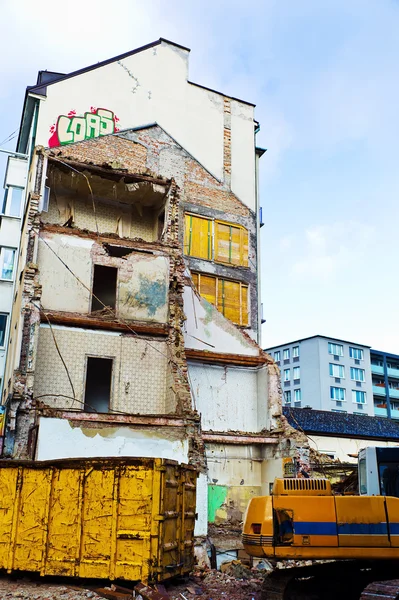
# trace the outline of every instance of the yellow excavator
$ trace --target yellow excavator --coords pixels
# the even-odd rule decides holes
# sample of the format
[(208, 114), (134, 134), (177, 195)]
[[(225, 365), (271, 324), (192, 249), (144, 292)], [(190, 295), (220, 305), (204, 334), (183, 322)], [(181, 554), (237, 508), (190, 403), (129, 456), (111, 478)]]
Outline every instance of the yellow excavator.
[(262, 600), (399, 600), (399, 447), (385, 448), (372, 447), (359, 451), (358, 469), (359, 495), (333, 495), (330, 481), (326, 479), (296, 478), (275, 479), (271, 496), (254, 497), (250, 502), (245, 515), (242, 539), (246, 552), (253, 557), (266, 558), (271, 562), (286, 561), (304, 561), (304, 566), (273, 569), (265, 579), (262, 591)]

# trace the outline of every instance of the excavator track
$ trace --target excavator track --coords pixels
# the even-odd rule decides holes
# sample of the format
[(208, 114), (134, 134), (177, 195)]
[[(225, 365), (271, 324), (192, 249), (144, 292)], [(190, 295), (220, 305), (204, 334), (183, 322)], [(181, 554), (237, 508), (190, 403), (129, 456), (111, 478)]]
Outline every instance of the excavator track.
[(394, 580), (382, 581), (370, 583), (363, 591), (360, 597), (360, 600), (399, 600), (399, 579)]
[(343, 563), (331, 562), (329, 563), (316, 563), (312, 565), (290, 568), (276, 569), (266, 576), (261, 590), (261, 600), (338, 600), (359, 600), (361, 591), (369, 581), (355, 580), (351, 576), (353, 568), (353, 563)]
[(261, 600), (399, 600), (399, 580), (388, 578), (393, 575), (392, 571), (385, 572), (377, 567), (353, 561), (338, 562), (316, 563), (307, 566), (299, 567), (276, 569), (267, 575), (262, 586)]

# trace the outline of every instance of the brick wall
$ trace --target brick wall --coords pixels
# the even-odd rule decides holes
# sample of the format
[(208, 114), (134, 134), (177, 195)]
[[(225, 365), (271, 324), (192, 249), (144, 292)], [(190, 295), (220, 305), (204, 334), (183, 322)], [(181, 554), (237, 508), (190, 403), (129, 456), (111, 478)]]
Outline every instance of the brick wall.
[(139, 143), (134, 143), (119, 136), (111, 135), (76, 143), (54, 149), (49, 154), (60, 159), (67, 159), (83, 163), (100, 165), (109, 164), (118, 169), (125, 169), (129, 172), (143, 174), (147, 172), (146, 162), (147, 160), (147, 148), (143, 145)]

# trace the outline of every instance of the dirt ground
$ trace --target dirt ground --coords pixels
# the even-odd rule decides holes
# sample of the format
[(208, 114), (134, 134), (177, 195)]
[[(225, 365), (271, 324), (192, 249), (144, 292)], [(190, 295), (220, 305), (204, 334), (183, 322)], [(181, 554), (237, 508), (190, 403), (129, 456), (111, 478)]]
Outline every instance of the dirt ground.
[[(261, 571), (251, 570), (239, 565), (234, 565), (223, 572), (212, 570), (197, 573), (188, 578), (171, 582), (158, 588), (163, 595), (171, 600), (260, 600), (260, 589), (263, 576)], [(19, 578), (9, 577), (2, 574), (0, 578), (0, 600), (15, 598), (22, 600), (100, 600), (107, 596), (107, 588), (112, 598), (112, 583), (102, 587), (90, 584), (87, 588), (81, 587), (76, 584), (47, 582), (48, 581), (31, 579), (27, 576)], [(126, 582), (124, 586), (130, 589), (134, 587)], [(120, 598), (128, 598), (131, 596), (123, 594)], [(115, 598), (119, 598), (116, 593)]]

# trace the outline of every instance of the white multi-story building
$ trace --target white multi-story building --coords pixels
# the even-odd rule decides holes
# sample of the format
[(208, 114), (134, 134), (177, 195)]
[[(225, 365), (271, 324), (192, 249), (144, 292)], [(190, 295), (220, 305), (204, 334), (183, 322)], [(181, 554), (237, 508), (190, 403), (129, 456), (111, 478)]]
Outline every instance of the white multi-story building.
[(1, 203), (0, 222), (0, 399), (4, 382), (4, 374), (7, 348), (9, 343), (10, 329), (10, 317), (13, 305), (14, 289), (19, 246), (20, 242), (21, 218), (24, 203), (26, 179), (27, 159), (13, 155), (8, 157), (4, 186), (4, 196)]
[(280, 367), (281, 375), (281, 381), (284, 397), (284, 404), (297, 408), (308, 407), (324, 411), (341, 412), (374, 415), (373, 390), (370, 363), (370, 347), (362, 344), (316, 335), (266, 349)]

